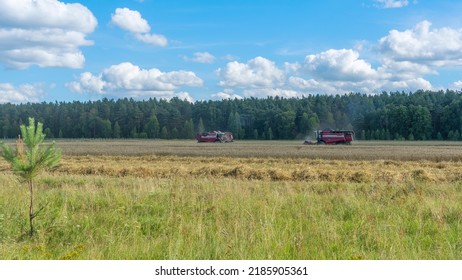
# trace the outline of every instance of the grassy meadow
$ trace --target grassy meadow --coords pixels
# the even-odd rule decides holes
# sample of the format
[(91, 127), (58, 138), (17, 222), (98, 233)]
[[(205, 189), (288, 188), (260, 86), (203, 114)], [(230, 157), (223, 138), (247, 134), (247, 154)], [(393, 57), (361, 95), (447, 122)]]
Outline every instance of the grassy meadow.
[(28, 236), (28, 191), (9, 170), (5, 161), (0, 162), (0, 259), (309, 259), (462, 259), (462, 146), (456, 142), (357, 142), (350, 146), (305, 146), (299, 141), (238, 141), (226, 144), (198, 143), (191, 141), (126, 141), (57, 141), (63, 152), (61, 167), (40, 176), (37, 181), (36, 201), (37, 209), (42, 209), (36, 219), (37, 233), (31, 240)]

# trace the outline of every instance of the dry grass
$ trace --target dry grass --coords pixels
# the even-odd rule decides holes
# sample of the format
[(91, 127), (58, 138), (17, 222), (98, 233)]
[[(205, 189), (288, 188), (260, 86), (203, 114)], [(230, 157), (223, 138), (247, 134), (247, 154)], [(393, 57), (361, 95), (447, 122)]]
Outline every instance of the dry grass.
[[(451, 183), (459, 181), (462, 177), (462, 162), (402, 161), (383, 160), (367, 161), (328, 160), (268, 158), (197, 157), (162, 156), (63, 156), (62, 165), (53, 172), (60, 174), (73, 175), (102, 175), (116, 177), (165, 178), (169, 179), (178, 178), (231, 178), (247, 180), (276, 181), (343, 182), (359, 183), (382, 182), (388, 184), (396, 184), (416, 181), (442, 183)], [(0, 169), (4, 170), (8, 168), (5, 164), (0, 164)]]

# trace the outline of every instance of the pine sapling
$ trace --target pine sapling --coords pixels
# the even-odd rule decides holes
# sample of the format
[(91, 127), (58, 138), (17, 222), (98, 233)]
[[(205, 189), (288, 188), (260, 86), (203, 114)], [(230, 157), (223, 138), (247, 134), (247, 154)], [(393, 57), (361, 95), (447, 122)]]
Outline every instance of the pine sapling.
[(29, 118), (29, 126), (21, 125), (20, 127), (21, 135), (16, 142), (16, 152), (8, 145), (2, 142), (0, 143), (2, 150), (2, 157), (8, 162), (9, 162), (14, 173), (21, 178), (23, 182), (27, 183), (29, 190), (30, 196), (29, 213), (30, 237), (32, 237), (34, 233), (34, 219), (37, 215), (34, 211), (34, 180), (39, 173), (43, 170), (50, 169), (59, 165), (61, 156), (61, 150), (55, 147), (55, 142), (53, 141), (51, 145), (46, 148), (42, 146), (46, 135), (43, 132), (43, 124), (38, 122), (36, 127), (34, 118)]

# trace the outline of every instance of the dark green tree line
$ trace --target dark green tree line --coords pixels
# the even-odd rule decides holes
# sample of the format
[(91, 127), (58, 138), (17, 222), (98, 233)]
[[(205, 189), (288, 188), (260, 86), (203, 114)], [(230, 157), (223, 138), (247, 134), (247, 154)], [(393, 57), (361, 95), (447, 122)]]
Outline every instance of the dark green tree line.
[(130, 99), (109, 100), (105, 99), (90, 102), (65, 102), (14, 104), (0, 104), (0, 138), (16, 138), (19, 133), (18, 127), (32, 117), (41, 122), (48, 137), (53, 138), (131, 138), (192, 139), (195, 133), (210, 130), (232, 131), (237, 139), (301, 139), (307, 136), (312, 136), (313, 130), (327, 128), (348, 129), (355, 130), (357, 139), (374, 140), (393, 140), (397, 139), (418, 140), (462, 140), (462, 95), (460, 91), (419, 91), (412, 93), (397, 92), (372, 95), (353, 93), (342, 95), (310, 95), (300, 98), (269, 97), (262, 99), (253, 98), (213, 101), (197, 101), (193, 103), (175, 98), (168, 100), (151, 99), (142, 101)]

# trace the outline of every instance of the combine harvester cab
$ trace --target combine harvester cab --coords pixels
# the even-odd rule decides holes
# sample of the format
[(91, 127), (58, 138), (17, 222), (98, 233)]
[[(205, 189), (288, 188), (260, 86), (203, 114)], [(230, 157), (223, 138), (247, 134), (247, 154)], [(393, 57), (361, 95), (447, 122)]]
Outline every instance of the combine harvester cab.
[(211, 132), (205, 132), (196, 134), (195, 139), (199, 142), (220, 142), (224, 143), (229, 142), (233, 142), (233, 134), (229, 132), (213, 131)]
[(354, 135), (354, 131), (348, 130), (339, 130), (325, 129), (323, 130), (316, 130), (315, 133), (316, 142), (314, 143), (310, 141), (305, 141), (304, 145), (305, 144), (349, 144), (353, 141)]

